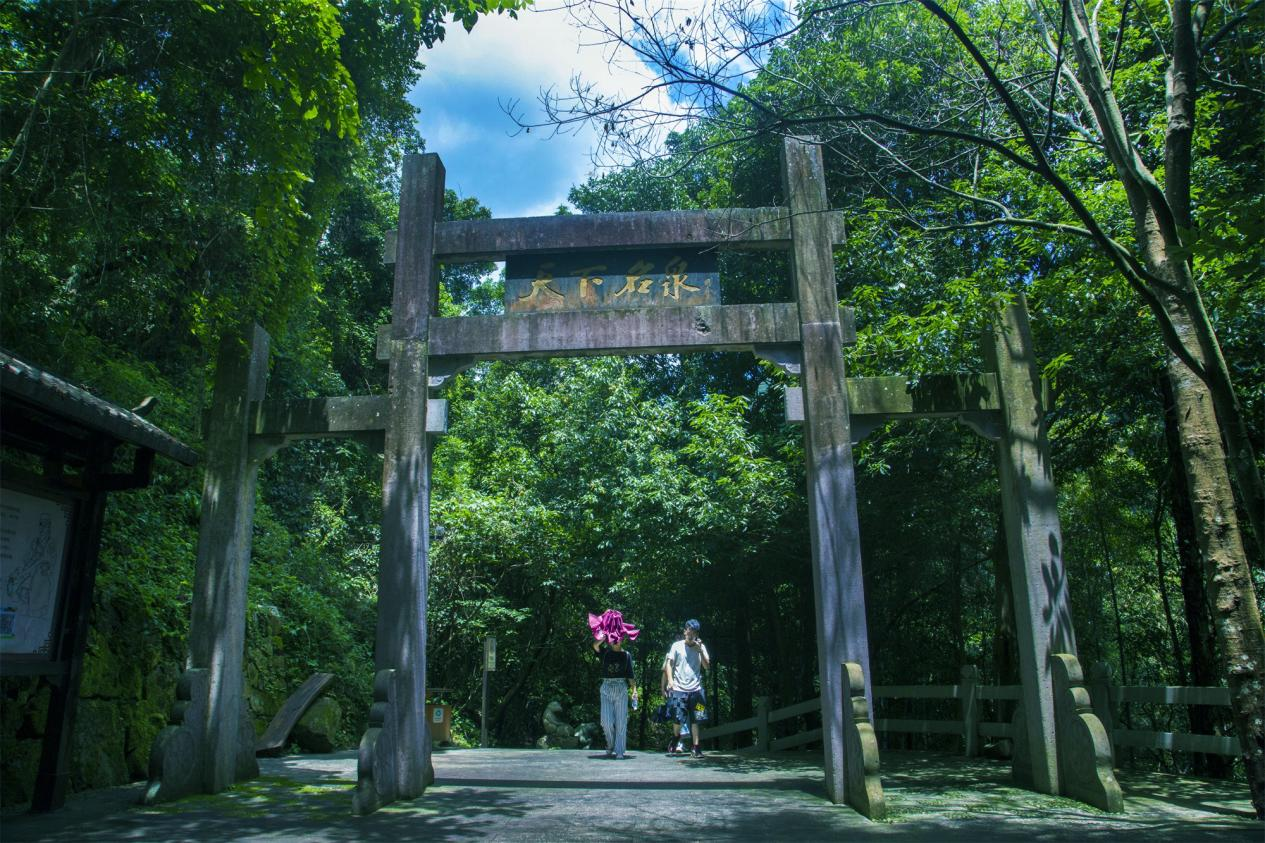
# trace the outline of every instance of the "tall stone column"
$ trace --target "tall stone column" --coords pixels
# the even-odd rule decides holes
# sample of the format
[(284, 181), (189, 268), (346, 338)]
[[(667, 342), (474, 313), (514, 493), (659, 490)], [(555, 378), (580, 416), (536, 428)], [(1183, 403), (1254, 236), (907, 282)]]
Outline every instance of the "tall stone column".
[(1014, 601), (1022, 685), (1020, 725), (1024, 734), (1016, 735), (1015, 777), (1019, 782), (1037, 791), (1072, 797), (1114, 813), (1123, 810), (1122, 795), (1111, 768), (1111, 738), (1094, 712), (1078, 661), (1049, 443), (1045, 424), (1041, 380), (1025, 302), (1022, 296), (1000, 313), (990, 342), (985, 343), (985, 357), (996, 372), (1002, 423), (998, 451), (1002, 509)]
[(784, 190), (792, 216), (792, 270), (799, 313), (803, 359), (802, 380), (809, 512), (821, 695), (826, 788), (832, 802), (854, 802), (848, 796), (861, 770), (862, 748), (846, 745), (845, 716), (851, 723), (851, 696), (842, 665), (849, 662), (861, 666), (867, 702), (871, 699), (868, 639), (856, 501), (856, 492), (840, 322), (832, 252), (832, 237), (821, 147), (788, 137), (783, 146)]
[(426, 623), (429, 524), (430, 450), (426, 432), (428, 377), (427, 353), (429, 321), (437, 301), (437, 270), (434, 260), (434, 224), (443, 218), (444, 170), (437, 154), (409, 155), (404, 162), (396, 258), (389, 360), (389, 408), (384, 449), (383, 506), (375, 661), (377, 674), (370, 726), (361, 742), (355, 810), (365, 814), (395, 799), (418, 797), (426, 787), (430, 768), (429, 735), (425, 721)]
[[(204, 727), (202, 789), (214, 794), (236, 782), (240, 757), (249, 752), (248, 768), (253, 761), (253, 725), (245, 718), (244, 657), (248, 578), (259, 462), (251, 457), (248, 440), (250, 404), (263, 399), (266, 386), (270, 338), (259, 325), (251, 325), (242, 335), (231, 331), (221, 339), (210, 412), (207, 418), (204, 484), (189, 639), (190, 669), (206, 671), (205, 724), (186, 724), (192, 728)], [(249, 728), (248, 750), (241, 746)]]
[(1041, 397), (1041, 381), (1023, 297), (1001, 312), (985, 352), (997, 374), (1002, 421), (998, 452), (1002, 510), (1014, 599), (1022, 688), (1022, 701), (1030, 770), (1016, 770), (1016, 775), (1037, 792), (1060, 793), (1055, 708), (1051, 656), (1056, 653), (1076, 654), (1053, 477)]

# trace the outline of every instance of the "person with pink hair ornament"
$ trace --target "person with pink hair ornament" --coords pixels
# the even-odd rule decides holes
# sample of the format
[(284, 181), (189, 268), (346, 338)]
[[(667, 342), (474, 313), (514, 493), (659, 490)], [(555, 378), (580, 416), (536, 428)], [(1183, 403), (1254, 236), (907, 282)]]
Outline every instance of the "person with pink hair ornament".
[(606, 754), (607, 758), (624, 759), (626, 750), (628, 705), (630, 689), (634, 707), (638, 701), (638, 693), (634, 678), (634, 663), (631, 655), (623, 646), (625, 639), (636, 640), (641, 630), (624, 622), (621, 612), (609, 608), (601, 616), (588, 613), (588, 623), (595, 640), (591, 646), (598, 659), (602, 678), (599, 690), (602, 727), (606, 738)]

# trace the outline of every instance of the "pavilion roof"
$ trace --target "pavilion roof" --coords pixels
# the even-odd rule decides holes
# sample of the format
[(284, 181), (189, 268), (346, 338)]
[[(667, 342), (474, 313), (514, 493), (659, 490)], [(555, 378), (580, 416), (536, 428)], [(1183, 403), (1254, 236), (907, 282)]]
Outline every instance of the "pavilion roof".
[(123, 442), (150, 450), (186, 465), (197, 463), (198, 455), (194, 450), (160, 428), (135, 413), (100, 398), (83, 389), (0, 350), (0, 402), (13, 410), (15, 403), (63, 425), (67, 424), (82, 431), (103, 433)]

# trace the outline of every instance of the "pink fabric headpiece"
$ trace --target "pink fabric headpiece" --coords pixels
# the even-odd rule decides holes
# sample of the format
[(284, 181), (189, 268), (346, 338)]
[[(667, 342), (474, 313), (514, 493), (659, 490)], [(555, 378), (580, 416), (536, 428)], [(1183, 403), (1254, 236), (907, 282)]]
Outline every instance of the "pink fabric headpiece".
[(625, 636), (634, 641), (640, 635), (640, 630), (633, 626), (625, 623), (620, 612), (609, 608), (600, 616), (588, 613), (588, 622), (596, 640), (614, 644), (620, 643)]

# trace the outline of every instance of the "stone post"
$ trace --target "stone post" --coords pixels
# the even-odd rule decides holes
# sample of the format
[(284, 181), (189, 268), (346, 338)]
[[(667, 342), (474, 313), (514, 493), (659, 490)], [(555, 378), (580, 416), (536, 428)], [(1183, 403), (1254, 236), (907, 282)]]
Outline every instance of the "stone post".
[(1051, 660), (1053, 653), (1075, 654), (1076, 650), (1063, 558), (1063, 549), (1040, 388), (1041, 381), (1023, 297), (1002, 311), (985, 353), (997, 375), (1002, 422), (998, 450), (1002, 508), (1014, 600), (1022, 686), (1021, 699), (1030, 770), (1016, 769), (1016, 778), (1039, 792), (1058, 794), (1060, 789)]
[(383, 507), (375, 663), (377, 673), (374, 712), (361, 744), (355, 810), (362, 815), (396, 799), (418, 797), (431, 779), (429, 734), (425, 720), (426, 626), (431, 452), (426, 432), (429, 320), (437, 301), (437, 271), (434, 259), (434, 224), (443, 218), (444, 169), (437, 155), (408, 155), (403, 167), (389, 354), (389, 409), (384, 446)]
[(239, 779), (258, 775), (254, 755), (254, 730), (247, 713), (244, 692), (244, 644), (247, 604), (247, 587), (259, 462), (251, 458), (248, 441), (251, 402), (263, 399), (266, 387), (270, 338), (260, 326), (252, 325), (242, 334), (228, 332), (221, 338), (211, 407), (206, 422), (205, 471), (189, 640), (189, 669), (200, 680), (185, 682), (193, 696), (191, 709), (200, 713), (197, 722), (182, 721), (189, 740), (156, 741), (150, 776), (187, 764), (201, 769), (167, 776), (185, 786), (164, 788), (159, 780), (152, 781), (148, 792), (152, 802), (181, 795), (181, 791), (218, 793)]
[(863, 676), (866, 700), (870, 700), (870, 671), (853, 462), (840, 322), (832, 250), (832, 239), (821, 146), (788, 137), (783, 146), (783, 188), (792, 216), (792, 271), (801, 327), (805, 449), (820, 683), (826, 787), (829, 798), (837, 804), (847, 799), (845, 754), (861, 754), (860, 746), (845, 747), (845, 708), (850, 716), (851, 698), (842, 664), (857, 663)]
[(848, 804), (864, 816), (872, 820), (883, 820), (886, 816), (885, 798), (879, 774), (880, 768), (878, 747), (866, 693), (867, 683), (862, 675), (860, 666), (854, 663), (846, 663), (840, 667), (848, 684), (848, 706), (844, 719), (844, 727), (848, 736), (846, 761), (848, 768), (846, 783)]

